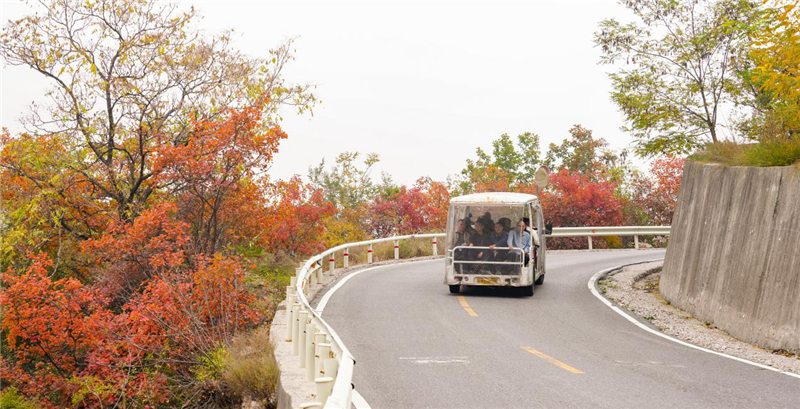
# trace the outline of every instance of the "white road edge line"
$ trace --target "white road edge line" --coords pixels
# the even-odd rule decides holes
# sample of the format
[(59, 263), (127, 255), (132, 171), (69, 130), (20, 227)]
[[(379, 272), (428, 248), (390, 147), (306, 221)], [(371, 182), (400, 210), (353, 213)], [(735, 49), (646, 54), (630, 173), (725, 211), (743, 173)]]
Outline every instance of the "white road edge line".
[(631, 316), (621, 309), (615, 306), (607, 299), (596, 290), (596, 284), (600, 277), (610, 272), (624, 267), (628, 265), (659, 261), (664, 259), (657, 259), (637, 263), (633, 263), (606, 269), (599, 271), (592, 276), (588, 283), (588, 287), (592, 294), (609, 307), (623, 317), (640, 328), (655, 335), (660, 337), (694, 349), (720, 356), (768, 370), (776, 372), (796, 378), (800, 379), (800, 375), (785, 371), (769, 366), (744, 359), (698, 346), (673, 337), (651, 328), (643, 324)]
[[(437, 260), (440, 259), (412, 261), (400, 263), (395, 263), (384, 265), (371, 267), (353, 272), (342, 279), (333, 287), (326, 292), (320, 301), (315, 310), (321, 317), (326, 306), (332, 295), (348, 281), (353, 277), (361, 273), (383, 267), (395, 266), (399, 264), (407, 264), (425, 262)], [(371, 407), (357, 390), (353, 388), (352, 395), (352, 403), (356, 409), (371, 409)]]

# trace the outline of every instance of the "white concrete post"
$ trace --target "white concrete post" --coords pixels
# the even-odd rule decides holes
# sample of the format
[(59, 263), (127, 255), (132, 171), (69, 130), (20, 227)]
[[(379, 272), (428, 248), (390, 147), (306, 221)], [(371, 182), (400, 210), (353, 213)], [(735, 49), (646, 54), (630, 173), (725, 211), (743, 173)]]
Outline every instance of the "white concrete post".
[(324, 405), (320, 402), (306, 402), (308, 403), (304, 403), (299, 406), (300, 409), (322, 409)]
[(315, 377), (315, 357), (316, 353), (315, 349), (316, 341), (316, 327), (313, 323), (307, 325), (306, 332), (306, 362), (305, 366), (306, 370), (306, 377), (309, 382), (313, 382)]
[(331, 348), (331, 344), (327, 343), (318, 343), (316, 358), (315, 363), (316, 377), (321, 377), (325, 374), (323, 365), (325, 360), (329, 359)]
[(325, 376), (330, 377), (335, 379), (337, 374), (338, 368), (338, 363), (335, 358), (329, 358), (324, 360), (323, 364)]
[(306, 351), (306, 330), (308, 318), (308, 311), (300, 311), (299, 316), (299, 331), (298, 329), (299, 338), (297, 343), (299, 352), (299, 358), (300, 368), (304, 368), (306, 359), (305, 355)]
[(394, 245), (394, 256), (395, 260), (399, 259), (399, 240), (395, 240)]
[(310, 288), (316, 286), (319, 280), (317, 279), (317, 275), (313, 273), (309, 275)]
[(290, 278), (290, 286), (296, 288), (297, 281), (297, 277), (295, 276)]
[(329, 271), (332, 272), (335, 270), (335, 253), (332, 252), (329, 257)]
[(373, 260), (373, 247), (371, 243), (370, 245), (369, 243), (367, 252), (368, 254), (368, 264), (372, 264)]
[(315, 342), (314, 365), (314, 372), (311, 381), (317, 377), (322, 376), (322, 356), (321, 345), (327, 343), (325, 333), (319, 332), (315, 336)]
[(343, 257), (343, 262), (344, 268), (348, 268), (349, 266), (349, 248), (345, 248), (344, 250)]
[(286, 313), (287, 335), (285, 340), (288, 342), (292, 342), (294, 319), (293, 321), (294, 305), (294, 295), (290, 295), (288, 298), (287, 296)]
[(593, 250), (593, 246), (592, 237), (590, 236), (588, 236), (588, 248), (589, 250)]
[(300, 308), (301, 304), (295, 302), (293, 306), (294, 306), (292, 313), (293, 326), (292, 331), (292, 355), (296, 357), (299, 353), (299, 318)]
[(635, 244), (635, 249), (639, 249), (639, 239), (638, 235), (636, 235), (634, 236)]
[(332, 391), (333, 387), (334, 379), (329, 377), (321, 377), (315, 379), (316, 387), (316, 395), (315, 400), (325, 403), (330, 395)]
[(438, 254), (437, 238), (433, 238), (432, 243), (432, 252), (433, 256), (437, 256)]

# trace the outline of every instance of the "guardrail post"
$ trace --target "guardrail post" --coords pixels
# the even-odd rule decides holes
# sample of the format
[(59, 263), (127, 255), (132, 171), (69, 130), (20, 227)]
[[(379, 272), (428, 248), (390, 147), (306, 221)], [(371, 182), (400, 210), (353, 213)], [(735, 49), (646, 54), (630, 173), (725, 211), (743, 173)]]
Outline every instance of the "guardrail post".
[(437, 257), (438, 253), (437, 238), (433, 238), (432, 241), (432, 255)]
[[(325, 376), (324, 367), (324, 361), (329, 358), (331, 349), (331, 344), (326, 342), (322, 342), (317, 344), (317, 352), (316, 357), (315, 364), (316, 378), (320, 377)], [(323, 335), (323, 341), (327, 341), (324, 334)]]
[(399, 240), (395, 240), (394, 245), (394, 259), (397, 260), (399, 259)]
[(367, 253), (368, 251), (368, 264), (372, 264), (373, 260), (373, 245), (369, 243)]
[(333, 387), (334, 379), (330, 377), (321, 377), (315, 379), (316, 387), (316, 400), (325, 403), (330, 395), (332, 391)]
[(306, 359), (305, 355), (306, 351), (306, 330), (308, 318), (308, 311), (301, 311), (299, 314), (299, 331), (298, 329), (299, 338), (297, 343), (298, 347), (300, 368), (304, 368)]
[(343, 257), (343, 264), (344, 268), (348, 268), (349, 266), (349, 248), (345, 248), (344, 250)]
[(329, 272), (331, 272), (332, 273), (335, 269), (335, 253), (332, 252), (329, 257)]
[(292, 318), (293, 322), (292, 335), (292, 355), (296, 357), (299, 353), (299, 315), (301, 303), (295, 302), (293, 305)]
[(639, 249), (639, 239), (638, 235), (634, 235), (635, 247), (635, 249)]
[(313, 323), (309, 323), (306, 328), (306, 363), (305, 361), (306, 375), (308, 382), (313, 382), (315, 375), (315, 357), (316, 353), (315, 349), (316, 341), (316, 327)]
[(292, 341), (293, 320), (294, 300), (294, 287), (289, 286), (287, 287), (286, 310), (286, 315), (287, 333), (285, 341), (290, 342)]
[(592, 237), (590, 236), (588, 236), (588, 248), (589, 250), (593, 250), (593, 246)]
[(325, 376), (330, 377), (335, 379), (337, 374), (338, 368), (338, 363), (335, 358), (328, 358), (324, 360), (323, 364)]

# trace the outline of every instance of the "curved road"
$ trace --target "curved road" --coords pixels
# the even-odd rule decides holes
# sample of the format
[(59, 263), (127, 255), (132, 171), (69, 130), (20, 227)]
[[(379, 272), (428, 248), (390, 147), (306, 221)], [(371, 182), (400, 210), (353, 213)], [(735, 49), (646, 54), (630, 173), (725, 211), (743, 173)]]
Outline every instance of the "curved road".
[(550, 253), (547, 259), (547, 274), (544, 286), (537, 286), (534, 297), (521, 297), (504, 289), (469, 290), (460, 297), (449, 293), (443, 282), (443, 259), (385, 266), (355, 276), (331, 297), (323, 314), (355, 356), (356, 362), (354, 382), (358, 391), (373, 408), (462, 408), (599, 407), (734, 408), (800, 407), (800, 383), (798, 379), (697, 350), (652, 335), (625, 320), (593, 296), (587, 288), (588, 279), (599, 270), (627, 263), (663, 258), (664, 250)]

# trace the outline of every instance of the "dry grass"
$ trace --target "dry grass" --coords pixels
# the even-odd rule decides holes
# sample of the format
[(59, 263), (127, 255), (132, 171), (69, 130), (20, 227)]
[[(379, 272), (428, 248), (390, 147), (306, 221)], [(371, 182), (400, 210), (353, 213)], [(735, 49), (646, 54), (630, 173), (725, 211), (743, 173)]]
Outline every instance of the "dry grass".
[(707, 163), (716, 163), (729, 166), (753, 166), (758, 167), (781, 166), (787, 166), (800, 163), (800, 138), (792, 139), (766, 139), (758, 143), (743, 144), (727, 141), (723, 141), (707, 144), (701, 151), (691, 155), (689, 159)]
[(269, 339), (269, 330), (266, 326), (249, 333), (244, 333), (236, 336), (228, 347), (227, 352), (221, 372), (220, 381), (224, 389), (233, 395), (262, 402), (267, 407), (274, 407), (277, 401), (276, 390), (279, 378), (279, 368), (274, 356), (273, 346)]

